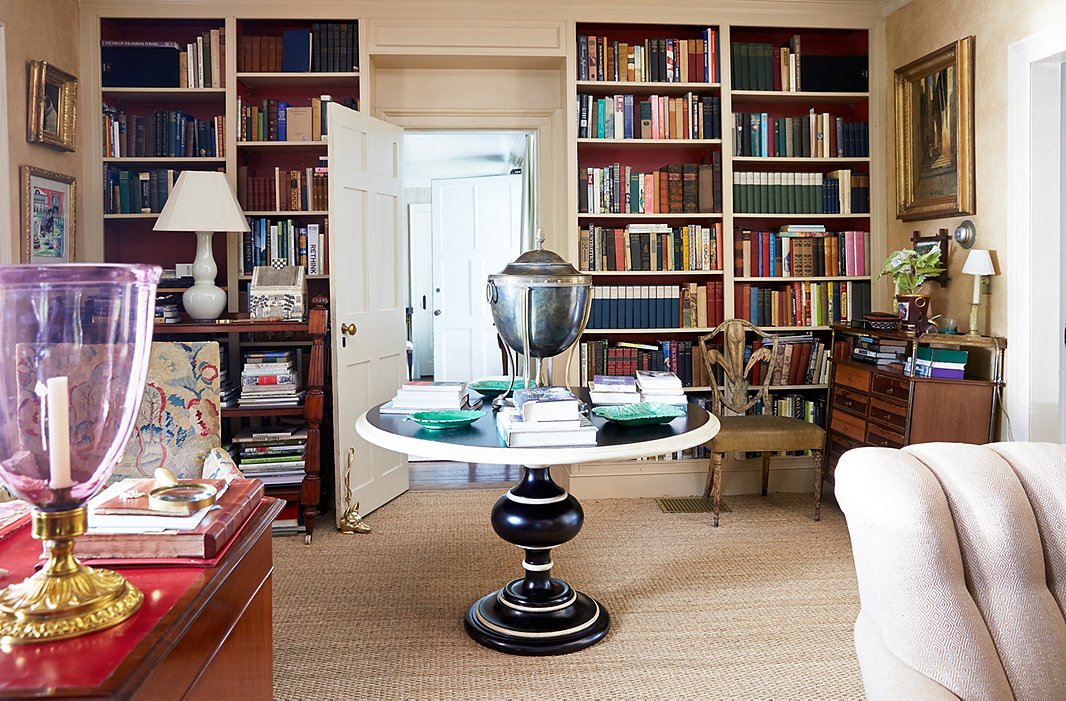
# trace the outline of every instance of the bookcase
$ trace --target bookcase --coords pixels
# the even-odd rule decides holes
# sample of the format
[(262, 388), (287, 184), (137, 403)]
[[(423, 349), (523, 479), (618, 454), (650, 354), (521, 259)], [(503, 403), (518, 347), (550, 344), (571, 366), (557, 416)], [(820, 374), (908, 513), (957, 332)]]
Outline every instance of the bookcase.
[(870, 185), (870, 91), (867, 66), (871, 40), (867, 29), (766, 27), (710, 23), (669, 25), (577, 23), (574, 67), (578, 266), (593, 275), (593, 309), (580, 345), (579, 383), (595, 374), (631, 371), (663, 363), (678, 373), (692, 399), (701, 402), (713, 379), (706, 376), (696, 338), (727, 318), (743, 318), (781, 335), (788, 358), (806, 365), (771, 385), (774, 403), (761, 411), (789, 413), (824, 424), (830, 371), (831, 324), (861, 318), (871, 305), (871, 200), (877, 198)]
[[(98, 155), (101, 176), (86, 183), (90, 198), (102, 203), (103, 259), (109, 262), (158, 264), (168, 271), (195, 258), (195, 236), (151, 231), (179, 172), (190, 168), (225, 171), (253, 228), (248, 234), (213, 237), (213, 254), (219, 268), (217, 284), (228, 292), (227, 320), (245, 318), (254, 266), (282, 263), (305, 266), (309, 298), (318, 300), (306, 322), (272, 327), (245, 321), (226, 324), (181, 323), (158, 327), (157, 333), (209, 336), (224, 341), (232, 375), (239, 377), (244, 350), (263, 346), (296, 348), (306, 361), (308, 394), (299, 407), (223, 410), (231, 432), (244, 423), (286, 416), (306, 419), (309, 425), (307, 475), (301, 485), (271, 492), (299, 504), (310, 535), (320, 494), (319, 471), (333, 475), (331, 432), (319, 430), (323, 417), (329, 415), (329, 370), (321, 347), (326, 333), (329, 289), (328, 164), (323, 102), (332, 101), (357, 109), (363, 105), (366, 87), (360, 76), (360, 22), (354, 17), (272, 17), (251, 9), (248, 16), (181, 17), (100, 16), (86, 35), (99, 46), (99, 89), (88, 102), (101, 120), (88, 142)], [(187, 280), (175, 273), (165, 275), (159, 292), (180, 292)]]

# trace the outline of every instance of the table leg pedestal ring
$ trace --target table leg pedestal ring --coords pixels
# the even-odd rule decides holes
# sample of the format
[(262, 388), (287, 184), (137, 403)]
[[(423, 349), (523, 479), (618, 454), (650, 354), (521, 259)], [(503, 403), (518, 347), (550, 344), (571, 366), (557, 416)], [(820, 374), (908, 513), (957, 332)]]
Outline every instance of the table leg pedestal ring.
[(595, 644), (606, 635), (610, 625), (609, 613), (598, 601), (573, 589), (565, 581), (551, 576), (553, 549), (577, 536), (583, 521), (583, 511), (577, 500), (551, 480), (549, 468), (545, 466), (525, 466), (522, 481), (498, 499), (492, 510), (492, 526), (501, 538), (523, 549), (525, 576), (482, 598), (472, 605), (465, 618), (465, 629), (473, 639), (483, 645), (502, 652), (525, 655), (552, 655), (573, 652)]

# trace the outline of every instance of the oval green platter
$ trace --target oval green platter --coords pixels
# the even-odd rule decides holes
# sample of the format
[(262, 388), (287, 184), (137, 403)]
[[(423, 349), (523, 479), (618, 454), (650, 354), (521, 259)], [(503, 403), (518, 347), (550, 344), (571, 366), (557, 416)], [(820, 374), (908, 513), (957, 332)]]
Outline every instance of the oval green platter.
[[(468, 383), (467, 387), (472, 390), (488, 398), (494, 398), (506, 392), (511, 383), (509, 379), (483, 379)], [(525, 380), (516, 378), (514, 384), (514, 389), (523, 389)]]
[(478, 410), (437, 410), (416, 412), (407, 416), (403, 419), (414, 421), (424, 428), (430, 430), (442, 430), (458, 428), (470, 425), (484, 415), (484, 411)]
[(684, 416), (688, 413), (685, 408), (675, 405), (645, 402), (639, 402), (632, 404), (601, 406), (592, 409), (592, 413), (603, 418), (607, 421), (628, 427), (653, 425), (667, 423), (678, 417)]

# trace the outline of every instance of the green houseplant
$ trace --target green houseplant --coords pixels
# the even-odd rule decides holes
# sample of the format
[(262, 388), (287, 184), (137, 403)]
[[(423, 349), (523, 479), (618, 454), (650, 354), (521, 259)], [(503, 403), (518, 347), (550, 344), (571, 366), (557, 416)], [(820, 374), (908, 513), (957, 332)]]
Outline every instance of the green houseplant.
[(896, 299), (902, 330), (914, 333), (925, 321), (928, 311), (929, 298), (919, 292), (926, 281), (939, 275), (945, 269), (940, 266), (940, 248), (931, 248), (924, 253), (913, 249), (903, 249), (893, 252), (887, 259), (879, 278), (890, 274), (897, 289)]

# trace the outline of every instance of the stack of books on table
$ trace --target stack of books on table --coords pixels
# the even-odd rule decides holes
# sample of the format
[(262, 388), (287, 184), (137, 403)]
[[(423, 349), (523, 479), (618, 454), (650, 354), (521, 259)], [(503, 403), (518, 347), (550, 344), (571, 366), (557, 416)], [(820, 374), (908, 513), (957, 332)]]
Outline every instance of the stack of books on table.
[(300, 522), (299, 516), (300, 512), (300, 505), (298, 501), (288, 501), (272, 523), (272, 534), (277, 536), (286, 535), (303, 534), (306, 530), (304, 524)]
[(514, 394), (513, 405), (502, 407), (497, 414), (497, 430), (505, 446), (512, 447), (580, 446), (596, 444), (596, 426), (581, 413), (581, 401), (566, 387), (547, 386), (516, 390)]
[(481, 402), (480, 396), (471, 403), (466, 382), (442, 382), (423, 380), (412, 380), (403, 383), (392, 400), (382, 405), (379, 410), (381, 414), (407, 414), (424, 411), (472, 409), (480, 408)]
[(170, 293), (157, 295), (154, 316), (155, 323), (176, 323), (180, 321), (180, 313), (181, 309), (177, 300), (181, 298), (176, 295)]
[(919, 346), (915, 352), (915, 357), (912, 372), (912, 361), (908, 357), (904, 369), (906, 374), (920, 377), (950, 379), (964, 379), (966, 365), (968, 358), (968, 351), (952, 349), (934, 348), (926, 346)]
[(640, 393), (641, 401), (683, 406), (689, 403), (680, 379), (674, 372), (658, 370), (636, 371), (636, 383)]
[(305, 426), (283, 426), (270, 426), (246, 427), (233, 436), (232, 443), (237, 450), (236, 457), (237, 466), (245, 477), (258, 479), (265, 484), (273, 486), (289, 486), (301, 484), (305, 474), (305, 453), (307, 430)]
[(209, 483), (217, 489), (216, 503), (189, 514), (166, 512), (152, 509), (149, 503), (149, 491), (157, 485), (154, 479), (130, 478), (115, 483), (90, 500), (88, 506), (88, 531), (77, 539), (77, 554), (82, 559), (120, 558), (153, 559), (180, 558), (216, 558), (260, 503), (263, 496), (263, 484), (256, 480), (237, 479), (227, 483), (222, 480), (191, 480), (192, 482)]
[(861, 336), (856, 338), (854, 347), (852, 351), (852, 359), (860, 362), (873, 364), (881, 368), (892, 367), (901, 367), (907, 357), (907, 342), (903, 340), (889, 339), (880, 339), (868, 336)]
[(267, 406), (298, 406), (304, 394), (299, 371), (296, 365), (296, 350), (250, 351), (244, 354), (244, 363), (241, 376), (241, 387), (239, 406), (244, 407)]
[(588, 383), (590, 398), (594, 405), (613, 405), (637, 403), (641, 400), (634, 375), (595, 375), (593, 379)]

